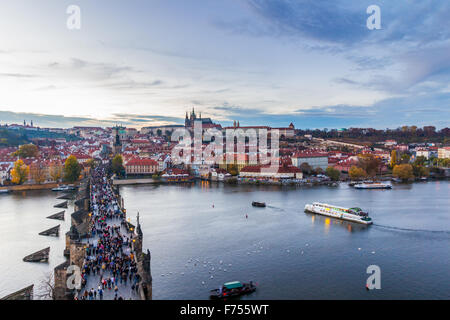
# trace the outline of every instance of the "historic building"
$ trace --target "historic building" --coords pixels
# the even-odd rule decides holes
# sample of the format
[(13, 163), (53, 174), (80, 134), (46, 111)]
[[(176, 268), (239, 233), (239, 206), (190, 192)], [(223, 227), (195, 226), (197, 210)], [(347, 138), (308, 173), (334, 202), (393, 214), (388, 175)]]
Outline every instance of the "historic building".
[(124, 130), (124, 128), (116, 126), (113, 129), (113, 135), (114, 139), (112, 148), (113, 154), (118, 154), (122, 152), (122, 143), (121, 134), (123, 134)]
[(143, 158), (137, 158), (137, 157), (130, 160), (125, 164), (125, 168), (127, 175), (148, 175), (156, 173), (158, 169), (158, 164), (155, 160)]
[(328, 155), (326, 152), (316, 151), (299, 151), (301, 152), (297, 152), (291, 157), (292, 163), (295, 167), (300, 168), (303, 163), (306, 163), (314, 169), (318, 168), (318, 167), (324, 170), (326, 170), (329, 164), (328, 163)]
[(185, 123), (185, 127), (188, 128), (193, 128), (196, 121), (201, 121), (203, 128), (203, 129), (214, 128), (221, 129), (220, 125), (214, 123), (211, 118), (202, 118), (201, 113), (201, 111), (198, 117), (197, 116), (193, 107), (191, 114), (190, 112), (190, 116), (188, 116), (188, 112), (186, 112)]

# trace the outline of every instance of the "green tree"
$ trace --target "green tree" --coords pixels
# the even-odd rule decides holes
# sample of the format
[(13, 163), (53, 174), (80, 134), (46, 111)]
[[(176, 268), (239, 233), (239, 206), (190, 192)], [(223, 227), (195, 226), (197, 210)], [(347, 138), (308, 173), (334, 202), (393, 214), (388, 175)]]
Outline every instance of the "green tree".
[(429, 168), (423, 166), (421, 167), (420, 168), (419, 176), (422, 177), (428, 177), (430, 173), (430, 172)]
[(440, 158), (442, 159), (437, 159), (436, 164), (437, 165), (441, 167), (447, 168), (450, 167), (450, 158)]
[(356, 166), (352, 166), (349, 171), (349, 175), (352, 180), (357, 180), (362, 179), (366, 177), (367, 177), (367, 175), (366, 171), (362, 168)]
[(66, 159), (64, 167), (64, 180), (72, 183), (78, 180), (81, 172), (81, 167), (76, 157), (72, 155)]
[(113, 158), (112, 163), (112, 171), (118, 176), (123, 176), (125, 171), (125, 169), (123, 163), (123, 159), (121, 155), (118, 154)]
[(410, 156), (411, 157), (408, 153), (404, 153), (401, 155), (400, 162), (402, 164), (408, 164), (410, 160)]
[(409, 164), (398, 164), (400, 165), (396, 165), (393, 170), (393, 175), (398, 178), (403, 179), (401, 180), (406, 181), (411, 178), (414, 178), (413, 167)]
[(19, 148), (15, 153), (14, 151), (13, 156), (18, 156), (22, 158), (29, 158), (38, 156), (38, 149), (36, 145), (32, 144), (27, 144), (19, 147)]
[(413, 173), (415, 177), (428, 177), (430, 172), (430, 170), (424, 166), (415, 164), (412, 165), (413, 169)]
[(422, 166), (425, 165), (425, 164), (427, 160), (425, 156), (420, 156), (416, 157), (416, 158), (414, 162), (414, 164), (418, 166)]
[(328, 177), (330, 177), (330, 179), (334, 181), (338, 181), (340, 177), (340, 171), (332, 167), (328, 167), (325, 172)]

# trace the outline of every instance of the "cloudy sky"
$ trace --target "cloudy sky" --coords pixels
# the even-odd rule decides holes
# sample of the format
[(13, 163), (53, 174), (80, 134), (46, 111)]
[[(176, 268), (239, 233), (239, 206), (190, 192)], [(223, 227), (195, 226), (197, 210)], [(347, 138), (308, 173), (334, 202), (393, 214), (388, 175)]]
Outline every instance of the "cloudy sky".
[[(194, 0), (45, 0), (33, 1), (16, 0), (0, 2), (0, 124), (33, 120), (37, 125), (63, 127), (78, 125), (109, 125), (118, 122), (131, 126), (183, 123), (186, 110), (195, 109), (225, 125), (237, 119), (244, 125), (261, 125), (286, 126), (292, 121), (298, 128), (337, 128), (354, 126), (383, 128), (404, 125), (434, 125), (439, 128), (449, 126), (450, 88), (450, 2), (446, 0), (404, 0), (400, 1), (354, 0)], [(381, 30), (368, 30), (366, 8), (373, 3), (381, 7)], [(68, 5), (78, 5), (81, 10), (81, 30), (69, 30), (66, 25)]]

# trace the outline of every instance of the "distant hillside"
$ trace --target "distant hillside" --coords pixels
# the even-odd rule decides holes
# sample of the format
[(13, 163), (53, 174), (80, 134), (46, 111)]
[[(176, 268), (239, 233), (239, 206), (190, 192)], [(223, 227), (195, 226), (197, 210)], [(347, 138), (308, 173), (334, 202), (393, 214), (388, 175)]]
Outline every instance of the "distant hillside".
[(0, 130), (0, 146), (16, 146), (28, 143), (31, 141), (23, 133), (16, 130), (15, 131), (2, 128)]
[(70, 135), (62, 133), (58, 133), (50, 132), (46, 130), (35, 130), (35, 131), (20, 129), (19, 130), (4, 128), (0, 128), (0, 146), (16, 146), (28, 143), (30, 143), (32, 139), (39, 138), (54, 139), (59, 138), (63, 138), (67, 141), (71, 141), (80, 140), (80, 138), (74, 135)]

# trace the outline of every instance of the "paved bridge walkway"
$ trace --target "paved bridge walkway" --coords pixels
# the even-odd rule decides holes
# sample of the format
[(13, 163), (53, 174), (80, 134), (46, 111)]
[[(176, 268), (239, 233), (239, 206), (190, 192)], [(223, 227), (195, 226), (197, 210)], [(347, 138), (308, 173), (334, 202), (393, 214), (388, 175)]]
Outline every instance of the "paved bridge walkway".
[(140, 299), (135, 285), (138, 281), (137, 271), (132, 243), (135, 235), (133, 230), (129, 230), (124, 213), (120, 210), (115, 196), (103, 170), (99, 168), (94, 172), (91, 184), (92, 228), (90, 238), (84, 240), (86, 253), (82, 270), (84, 287), (79, 292), (78, 299), (95, 300), (131, 299), (135, 300)]

